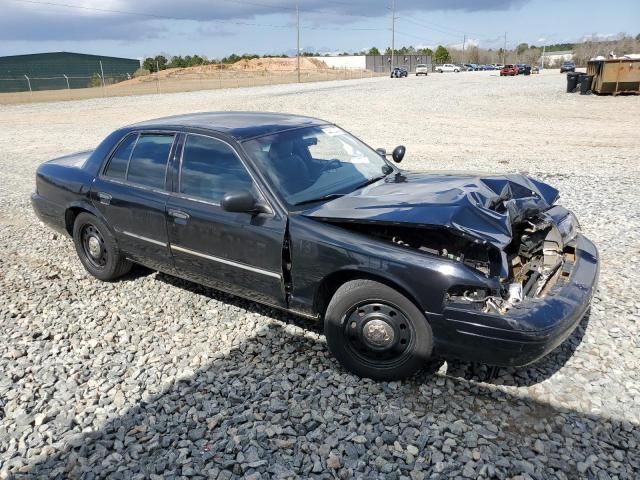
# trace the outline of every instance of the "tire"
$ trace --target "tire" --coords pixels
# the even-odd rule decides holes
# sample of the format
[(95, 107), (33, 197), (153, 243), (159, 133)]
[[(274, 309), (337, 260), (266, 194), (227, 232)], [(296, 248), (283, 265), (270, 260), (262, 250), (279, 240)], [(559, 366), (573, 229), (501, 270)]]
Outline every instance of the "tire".
[[(329, 304), (325, 314), (324, 327), (327, 344), (330, 350), (344, 368), (359, 376), (384, 381), (400, 380), (414, 374), (424, 366), (431, 356), (433, 349), (433, 337), (431, 328), (425, 317), (415, 304), (395, 289), (373, 280), (360, 279), (347, 282), (336, 291)], [(364, 335), (369, 324), (368, 336)]]
[(104, 281), (112, 281), (125, 274), (131, 269), (132, 263), (124, 258), (120, 252), (114, 237), (108, 227), (97, 217), (84, 211), (76, 217), (73, 229), (73, 238), (76, 251), (81, 262), (87, 271), (93, 276)]

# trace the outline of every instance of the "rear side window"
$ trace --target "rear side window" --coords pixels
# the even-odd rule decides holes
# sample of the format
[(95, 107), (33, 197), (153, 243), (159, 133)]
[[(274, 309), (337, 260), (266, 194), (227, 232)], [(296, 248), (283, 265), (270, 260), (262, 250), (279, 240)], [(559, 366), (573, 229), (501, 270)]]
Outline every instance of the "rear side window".
[(240, 160), (232, 149), (226, 144), (216, 139), (197, 135), (189, 135), (185, 143), (180, 176), (180, 193), (220, 203), (225, 193), (243, 190), (249, 190), (256, 193), (251, 177)]
[(127, 172), (126, 181), (164, 190), (167, 166), (169, 155), (174, 138), (174, 135), (142, 134), (135, 145), (131, 155)]
[(138, 137), (136, 134), (127, 136), (125, 140), (119, 145), (112, 157), (105, 171), (105, 176), (116, 179), (124, 180), (126, 175), (127, 166), (134, 146)]

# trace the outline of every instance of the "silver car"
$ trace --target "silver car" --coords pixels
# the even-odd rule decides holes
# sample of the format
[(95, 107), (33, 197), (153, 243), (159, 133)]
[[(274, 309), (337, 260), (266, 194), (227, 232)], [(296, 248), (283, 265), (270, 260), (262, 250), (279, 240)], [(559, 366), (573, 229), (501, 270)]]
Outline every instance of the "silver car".
[(416, 76), (423, 75), (427, 76), (429, 72), (430, 69), (428, 65), (424, 64), (418, 64), (415, 70)]

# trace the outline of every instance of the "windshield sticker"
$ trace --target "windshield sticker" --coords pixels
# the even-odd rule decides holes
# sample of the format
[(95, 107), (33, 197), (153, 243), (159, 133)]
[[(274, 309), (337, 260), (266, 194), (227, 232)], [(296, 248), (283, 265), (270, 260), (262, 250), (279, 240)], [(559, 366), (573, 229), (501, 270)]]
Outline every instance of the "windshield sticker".
[(338, 136), (347, 134), (344, 131), (337, 127), (324, 127), (326, 128), (322, 128), (322, 131), (329, 136)]
[(368, 158), (364, 156), (358, 156), (356, 157), (351, 157), (349, 160), (350, 163), (355, 164), (369, 164), (370, 162)]

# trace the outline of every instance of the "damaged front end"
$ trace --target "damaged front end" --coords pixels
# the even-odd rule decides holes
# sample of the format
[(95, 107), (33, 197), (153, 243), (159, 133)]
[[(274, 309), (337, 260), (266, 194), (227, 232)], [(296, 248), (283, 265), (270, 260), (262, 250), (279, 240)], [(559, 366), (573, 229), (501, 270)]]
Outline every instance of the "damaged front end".
[(455, 286), (446, 293), (445, 302), (459, 307), (503, 314), (515, 306), (531, 298), (543, 298), (563, 275), (563, 267), (566, 261), (572, 262), (575, 255), (572, 243), (577, 233), (578, 224), (572, 213), (561, 207), (557, 206), (512, 226), (513, 230), (513, 239), (503, 250), (490, 243), (451, 229), (432, 226), (412, 226), (374, 222), (367, 223), (330, 221), (334, 225), (405, 248), (461, 264), (492, 280), (493, 288), (480, 289), (476, 287)]
[[(419, 278), (414, 281), (422, 286), (418, 292), (434, 335), (436, 351), (441, 354), (494, 365), (522, 366), (537, 360), (557, 346), (569, 336), (588, 310), (597, 282), (599, 268), (597, 248), (580, 233), (577, 219), (570, 211), (556, 204), (558, 192), (550, 186), (521, 175), (479, 177), (450, 174), (407, 174), (372, 185), (304, 212), (302, 215), (439, 260), (428, 264), (423, 274), (434, 279), (434, 289), (430, 291)], [(399, 255), (394, 261), (402, 263), (405, 259)]]
[(572, 258), (572, 243), (578, 231), (578, 224), (574, 214), (555, 204), (559, 192), (549, 185), (522, 175), (490, 176), (477, 177), (465, 175), (408, 173), (394, 176), (306, 212), (307, 216), (403, 247), (463, 264), (491, 280), (487, 289), (467, 288), (463, 284), (446, 291), (445, 304), (455, 304), (459, 307), (503, 314), (528, 299), (545, 297), (561, 275), (566, 261)]
[(540, 213), (513, 226), (513, 241), (499, 253), (499, 264), (493, 267), (494, 271), (499, 270), (500, 290), (492, 292), (478, 289), (467, 290), (462, 287), (456, 287), (449, 291), (445, 300), (458, 306), (480, 309), (486, 312), (505, 313), (515, 306), (529, 299), (544, 298), (559, 280), (568, 275), (565, 266), (570, 266), (575, 259), (575, 250), (574, 241), (578, 232), (578, 223), (574, 215), (564, 208), (557, 206), (546, 212)]

